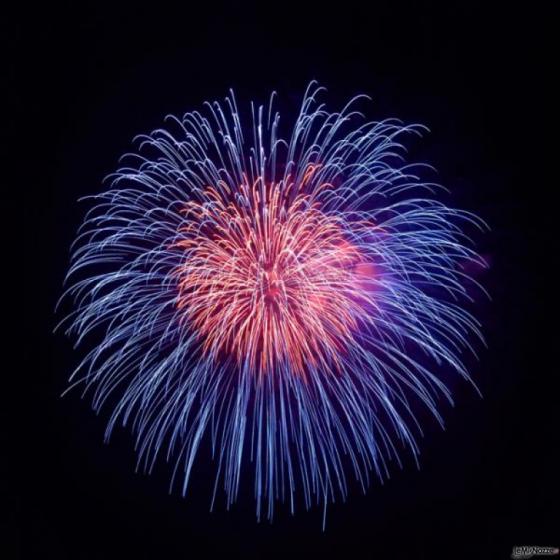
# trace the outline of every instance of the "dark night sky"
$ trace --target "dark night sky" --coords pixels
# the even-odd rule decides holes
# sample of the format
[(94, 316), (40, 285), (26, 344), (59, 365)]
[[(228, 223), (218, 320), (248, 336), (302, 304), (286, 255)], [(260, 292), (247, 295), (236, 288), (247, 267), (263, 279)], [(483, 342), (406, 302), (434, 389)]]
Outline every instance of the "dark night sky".
[[(21, 558), (93, 559), (118, 558), (404, 558), (489, 559), (508, 558), (514, 545), (560, 545), (558, 515), (551, 513), (558, 497), (557, 397), (553, 387), (552, 332), (545, 319), (544, 283), (550, 258), (542, 240), (548, 237), (545, 207), (551, 199), (555, 181), (542, 177), (541, 125), (548, 118), (541, 100), (545, 64), (541, 57), (546, 14), (524, 13), (507, 3), (405, 6), (371, 1), (359, 8), (347, 3), (291, 8), (281, 2), (225, 6), (210, 2), (185, 6), (181, 11), (149, 3), (128, 9), (88, 2), (29, 8), (13, 27), (12, 56), (20, 149), (24, 149), (17, 189), (25, 193), (27, 247), (35, 254), (26, 277), (26, 345), (23, 370), (25, 421), (20, 425), (19, 482), (13, 487), (6, 543), (18, 545)], [(167, 113), (180, 114), (235, 89), (238, 99), (265, 99), (276, 88), (288, 108), (295, 107), (309, 79), (317, 79), (330, 90), (324, 99), (335, 108), (359, 91), (374, 97), (366, 112), (371, 119), (393, 116), (428, 125), (432, 132), (412, 147), (412, 157), (436, 165), (440, 181), (452, 189), (451, 202), (481, 215), (491, 225), (491, 232), (479, 241), (482, 252), (490, 257), (491, 267), (482, 279), (494, 299), (479, 308), (488, 346), (470, 366), (484, 399), (465, 384), (456, 386), (456, 408), (443, 408), (446, 432), (428, 424), (418, 471), (410, 461), (383, 486), (375, 481), (365, 497), (354, 491), (346, 502), (329, 508), (327, 532), (321, 533), (321, 511), (299, 512), (294, 518), (281, 509), (273, 525), (255, 523), (252, 496), (243, 496), (231, 511), (208, 512), (211, 464), (200, 461), (188, 499), (167, 495), (168, 468), (161, 464), (152, 477), (134, 473), (134, 452), (128, 430), (118, 430), (110, 445), (102, 444), (106, 415), (96, 416), (77, 393), (58, 398), (80, 355), (62, 335), (51, 335), (55, 322), (53, 311), (68, 261), (69, 246), (86, 209), (75, 200), (100, 190), (102, 178), (116, 167), (118, 156), (130, 148), (133, 135), (155, 129)]]

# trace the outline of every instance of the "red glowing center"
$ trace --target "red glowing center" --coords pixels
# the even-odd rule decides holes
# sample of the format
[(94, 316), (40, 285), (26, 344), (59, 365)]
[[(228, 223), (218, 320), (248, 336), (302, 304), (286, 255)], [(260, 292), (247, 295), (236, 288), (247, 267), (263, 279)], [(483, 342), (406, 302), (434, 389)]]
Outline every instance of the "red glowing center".
[(205, 203), (189, 202), (184, 210), (188, 223), (180, 230), (183, 237), (176, 245), (185, 250), (185, 261), (177, 271), (179, 279), (179, 306), (201, 337), (203, 351), (216, 359), (221, 355), (233, 355), (239, 365), (249, 367), (258, 374), (274, 371), (279, 364), (288, 364), (294, 373), (304, 375), (309, 368), (339, 366), (340, 354), (357, 325), (357, 318), (362, 311), (363, 297), (360, 293), (360, 270), (366, 264), (358, 248), (348, 241), (339, 220), (322, 212), (303, 191), (304, 183), (298, 187), (280, 184), (240, 186), (241, 196), (233, 198), (228, 188), (209, 188), (205, 195)]

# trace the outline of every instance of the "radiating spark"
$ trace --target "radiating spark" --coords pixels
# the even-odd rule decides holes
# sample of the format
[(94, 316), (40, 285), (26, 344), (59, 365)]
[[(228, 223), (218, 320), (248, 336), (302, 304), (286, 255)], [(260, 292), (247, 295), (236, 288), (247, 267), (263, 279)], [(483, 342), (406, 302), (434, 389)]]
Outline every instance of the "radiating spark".
[(107, 429), (107, 439), (118, 421), (131, 426), (136, 438), (140, 465), (150, 472), (159, 454), (176, 464), (172, 480), (181, 479), (184, 495), (202, 439), (208, 437), (217, 466), (215, 493), (222, 487), (230, 505), (238, 496), (243, 462), (252, 461), (257, 513), (272, 519), (275, 500), (288, 501), (293, 512), (299, 495), (307, 507), (347, 496), (349, 478), (355, 478), (366, 491), (372, 472), (382, 478), (388, 475), (388, 460), (400, 461), (398, 451), (408, 446), (417, 457), (415, 406), (424, 405), (441, 424), (438, 397), (452, 398), (443, 378), (451, 370), (469, 380), (461, 355), (473, 336), (481, 338), (479, 324), (466, 308), (473, 280), (463, 271), (473, 262), (484, 266), (463, 230), (485, 225), (470, 213), (447, 207), (436, 199), (439, 186), (421, 180), (422, 166), (404, 163), (401, 137), (422, 132), (421, 125), (406, 126), (395, 120), (366, 122), (353, 110), (357, 97), (340, 112), (329, 112), (315, 100), (321, 89), (312, 82), (304, 96), (301, 111), (289, 136), (280, 135), (279, 114), (273, 110), (274, 94), (267, 108), (251, 106), (250, 128), (244, 126), (233, 93), (222, 103), (206, 104), (206, 116), (199, 112), (167, 118), (168, 127), (140, 137), (139, 153), (126, 155), (129, 163), (112, 176), (111, 190), (92, 198), (97, 202), (87, 215), (74, 246), (68, 294), (75, 300), (75, 310), (65, 321), (68, 333), (80, 343), (95, 332), (98, 340), (73, 374), (71, 387), (80, 384), (91, 391), (96, 411), (109, 399), (114, 408)]

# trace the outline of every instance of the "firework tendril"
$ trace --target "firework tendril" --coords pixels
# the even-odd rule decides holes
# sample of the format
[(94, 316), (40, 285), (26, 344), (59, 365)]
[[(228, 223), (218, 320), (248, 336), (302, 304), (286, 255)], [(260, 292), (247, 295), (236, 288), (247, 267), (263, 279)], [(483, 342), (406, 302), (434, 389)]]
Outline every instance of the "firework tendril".
[(389, 475), (389, 463), (408, 447), (417, 458), (419, 427), (414, 410), (424, 407), (443, 425), (438, 406), (443, 397), (451, 402), (450, 371), (470, 380), (461, 354), (474, 337), (482, 340), (480, 326), (469, 310), (472, 291), (483, 290), (468, 273), (473, 263), (484, 266), (464, 230), (485, 228), (480, 218), (437, 201), (441, 186), (423, 181), (423, 165), (405, 163), (403, 138), (423, 132), (421, 125), (405, 125), (394, 119), (368, 123), (355, 109), (358, 96), (339, 112), (330, 112), (317, 100), (322, 88), (311, 83), (289, 135), (283, 136), (273, 93), (267, 106), (250, 105), (250, 115), (242, 119), (232, 91), (223, 103), (206, 103), (204, 111), (166, 117), (166, 127), (138, 138), (138, 153), (125, 155), (121, 168), (110, 177), (110, 190), (88, 198), (94, 201), (74, 244), (65, 297), (74, 301), (74, 309), (62, 322), (69, 336), (84, 344), (96, 340), (72, 376), (70, 387), (80, 386), (91, 395), (95, 411), (106, 403), (112, 410), (106, 433), (108, 439), (116, 424), (130, 425), (136, 438), (139, 467), (151, 472), (159, 455), (174, 464), (172, 483), (186, 493), (194, 461), (204, 441), (208, 442), (216, 469), (212, 506), (219, 491), (224, 491), (228, 507), (238, 497), (244, 464), (252, 468), (257, 516), (272, 519), (276, 501), (287, 501), (292, 512), (300, 499), (307, 508), (346, 497), (351, 478), (367, 489), (373, 472), (383, 480)]

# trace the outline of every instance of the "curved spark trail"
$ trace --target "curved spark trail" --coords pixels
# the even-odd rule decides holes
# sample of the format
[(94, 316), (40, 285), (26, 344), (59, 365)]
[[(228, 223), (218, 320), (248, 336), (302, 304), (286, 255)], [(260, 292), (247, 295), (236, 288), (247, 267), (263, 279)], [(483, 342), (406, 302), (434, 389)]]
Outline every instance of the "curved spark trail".
[(72, 376), (72, 383), (92, 392), (94, 410), (109, 401), (113, 410), (107, 429), (108, 438), (117, 422), (130, 425), (136, 437), (140, 466), (150, 472), (160, 454), (175, 463), (174, 476), (186, 493), (193, 463), (204, 438), (210, 443), (216, 465), (215, 495), (223, 487), (229, 507), (240, 490), (242, 464), (253, 464), (257, 516), (272, 518), (275, 500), (288, 501), (293, 512), (299, 495), (306, 507), (347, 496), (349, 476), (359, 481), (365, 492), (372, 472), (382, 478), (388, 475), (388, 460), (399, 460), (399, 450), (408, 447), (417, 456), (415, 408), (421, 403), (442, 423), (437, 407), (440, 396), (452, 400), (442, 376), (452, 370), (469, 380), (460, 355), (472, 336), (481, 338), (478, 324), (462, 302), (468, 302), (470, 285), (479, 285), (465, 272), (467, 263), (482, 263), (462, 230), (485, 226), (477, 217), (437, 201), (438, 186), (419, 179), (420, 165), (405, 164), (402, 137), (423, 131), (420, 125), (405, 126), (395, 119), (368, 123), (354, 109), (356, 97), (341, 112), (330, 112), (316, 101), (321, 89), (312, 82), (304, 97), (300, 113), (288, 137), (280, 135), (280, 116), (273, 108), (274, 94), (267, 107), (251, 105), (250, 126), (245, 127), (232, 92), (224, 103), (206, 103), (205, 111), (167, 118), (167, 126), (140, 138), (139, 153), (126, 155), (127, 164), (111, 177), (111, 190), (96, 196), (75, 243), (66, 296), (72, 296), (76, 308), (65, 321), (67, 333), (80, 343), (93, 334), (97, 341)]

